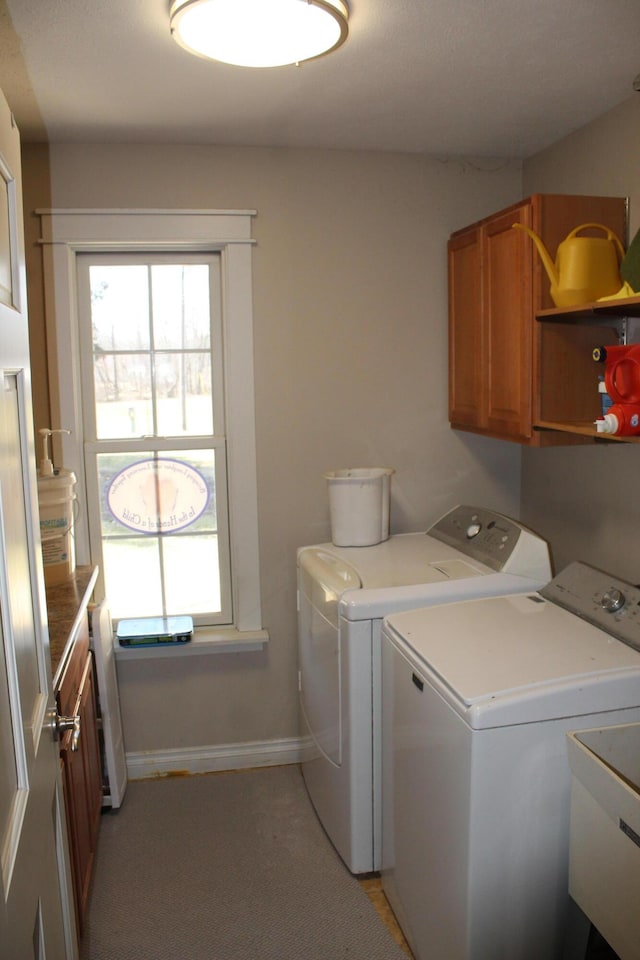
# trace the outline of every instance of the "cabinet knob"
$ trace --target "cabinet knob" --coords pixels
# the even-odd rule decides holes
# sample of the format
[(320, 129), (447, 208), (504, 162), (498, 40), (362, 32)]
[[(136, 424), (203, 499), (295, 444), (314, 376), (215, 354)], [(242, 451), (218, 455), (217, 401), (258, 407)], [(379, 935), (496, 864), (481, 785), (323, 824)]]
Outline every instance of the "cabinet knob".
[(61, 739), (65, 732), (72, 730), (71, 743), (71, 751), (75, 753), (78, 749), (81, 730), (81, 719), (79, 715), (68, 717), (63, 717), (56, 713), (54, 721), (55, 733), (57, 739)]

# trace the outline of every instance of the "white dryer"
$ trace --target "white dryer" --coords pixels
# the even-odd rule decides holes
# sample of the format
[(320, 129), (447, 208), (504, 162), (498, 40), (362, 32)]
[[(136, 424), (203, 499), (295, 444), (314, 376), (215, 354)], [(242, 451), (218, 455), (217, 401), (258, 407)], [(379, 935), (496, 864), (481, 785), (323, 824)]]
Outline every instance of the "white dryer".
[(640, 590), (580, 563), (571, 564), (539, 593), (471, 601), (396, 614), (384, 622), (382, 639), (383, 705), (383, 887), (417, 960), (558, 960), (563, 955), (569, 910), (568, 871), (570, 777), (565, 734), (570, 730), (640, 721)]
[(395, 535), (382, 543), (366, 547), (336, 547), (331, 543), (300, 548), (297, 557), (298, 589), (299, 685), (304, 780), (315, 810), (335, 848), (353, 874), (378, 870), (381, 862), (380, 709), (380, 634), (382, 618), (387, 614), (429, 604), (444, 604), (466, 598), (536, 590), (552, 578), (547, 542), (514, 521), (487, 509), (458, 505), (426, 532)]

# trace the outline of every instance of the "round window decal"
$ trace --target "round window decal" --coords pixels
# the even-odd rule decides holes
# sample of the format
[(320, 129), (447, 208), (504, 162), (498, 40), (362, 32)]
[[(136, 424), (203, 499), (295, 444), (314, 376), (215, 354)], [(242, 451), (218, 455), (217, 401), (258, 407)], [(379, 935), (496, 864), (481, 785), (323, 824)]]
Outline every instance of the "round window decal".
[(207, 482), (200, 472), (189, 464), (171, 459), (149, 459), (129, 465), (115, 475), (108, 488), (107, 495), (107, 505), (114, 518), (127, 528), (142, 533), (155, 535), (172, 533), (186, 528), (200, 517), (206, 508), (209, 498), (209, 491)]

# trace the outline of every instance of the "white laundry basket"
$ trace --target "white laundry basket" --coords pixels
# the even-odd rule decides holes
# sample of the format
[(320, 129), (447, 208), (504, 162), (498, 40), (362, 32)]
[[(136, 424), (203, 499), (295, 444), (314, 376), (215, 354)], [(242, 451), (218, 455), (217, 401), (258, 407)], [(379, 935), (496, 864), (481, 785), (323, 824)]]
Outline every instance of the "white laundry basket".
[(337, 546), (367, 546), (377, 544), (389, 538), (390, 478), (394, 471), (390, 468), (347, 468), (323, 474), (328, 483), (332, 543)]

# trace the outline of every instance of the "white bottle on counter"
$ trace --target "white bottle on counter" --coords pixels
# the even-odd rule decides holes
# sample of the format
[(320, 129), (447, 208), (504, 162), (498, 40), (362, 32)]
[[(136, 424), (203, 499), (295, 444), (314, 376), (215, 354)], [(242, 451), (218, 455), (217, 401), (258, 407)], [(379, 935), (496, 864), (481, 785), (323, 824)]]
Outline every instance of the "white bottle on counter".
[(43, 438), (43, 457), (38, 464), (38, 492), (42, 554), (44, 568), (45, 584), (49, 586), (64, 582), (72, 576), (75, 570), (75, 545), (73, 532), (75, 495), (73, 488), (76, 483), (76, 475), (71, 471), (55, 468), (49, 454), (49, 438), (54, 433), (71, 433), (67, 430), (54, 430), (43, 428), (38, 431)]

